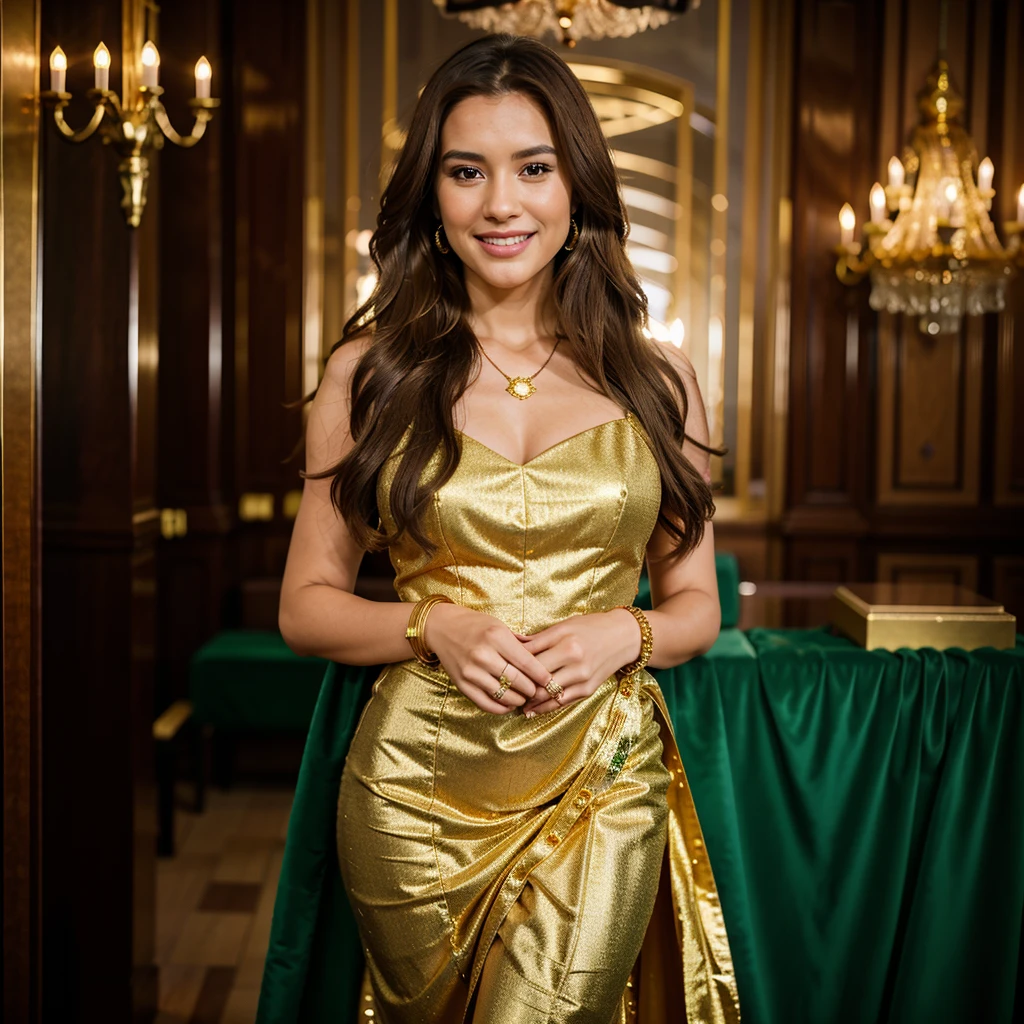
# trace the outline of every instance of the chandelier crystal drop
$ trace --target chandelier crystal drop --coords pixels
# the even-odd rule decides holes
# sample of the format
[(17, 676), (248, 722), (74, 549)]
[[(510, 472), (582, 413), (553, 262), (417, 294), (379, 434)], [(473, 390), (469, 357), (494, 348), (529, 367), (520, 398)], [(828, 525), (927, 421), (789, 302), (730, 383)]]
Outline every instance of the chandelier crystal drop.
[(921, 118), (902, 162), (893, 156), (888, 165), (888, 187), (875, 183), (870, 194), (871, 221), (865, 227), (866, 242), (862, 245), (852, 241), (856, 218), (849, 203), (840, 212), (841, 240), (837, 273), (844, 283), (855, 283), (868, 274), (871, 280), (870, 306), (877, 311), (917, 316), (920, 330), (930, 336), (959, 333), (963, 317), (1004, 310), (1007, 286), (1021, 261), (1020, 235), (1024, 213), (1018, 210), (1017, 219), (1004, 225), (1009, 244), (1002, 245), (991, 219), (993, 164), (987, 157), (979, 163), (974, 141), (958, 121), (964, 102), (952, 82), (946, 60), (940, 56), (917, 99)]

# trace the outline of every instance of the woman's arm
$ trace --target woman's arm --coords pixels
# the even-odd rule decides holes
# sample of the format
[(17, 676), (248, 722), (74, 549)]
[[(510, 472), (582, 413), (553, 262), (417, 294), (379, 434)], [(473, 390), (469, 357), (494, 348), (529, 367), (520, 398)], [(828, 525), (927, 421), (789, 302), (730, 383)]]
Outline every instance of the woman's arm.
[[(299, 655), (315, 655), (350, 665), (376, 665), (410, 658), (411, 649), (404, 635), (409, 616), (409, 606), (399, 602), (378, 602), (356, 597), (353, 591), (363, 552), (330, 502), (331, 477), (305, 480), (299, 511), (294, 524), (281, 591), (279, 626), (287, 645)], [(321, 384), (310, 408), (306, 429), (306, 472), (318, 472), (336, 464), (354, 445), (349, 430), (350, 379), (357, 363), (369, 343), (369, 338), (359, 338), (337, 349), (329, 358)]]
[[(331, 477), (306, 480), (290, 544), (282, 587), (278, 626), (288, 646), (300, 655), (316, 655), (349, 665), (374, 665), (403, 661), (413, 656), (405, 632), (411, 612), (409, 603), (372, 601), (355, 596), (353, 592), (362, 552), (330, 500)], [(453, 604), (441, 604), (430, 611), (423, 638), (461, 692), (485, 711), (501, 715), (524, 703), (549, 678), (545, 667), (523, 647), (505, 624), (490, 615)], [(336, 464), (353, 446), (350, 430), (350, 381), (356, 365), (369, 341), (358, 339), (333, 352), (310, 410), (306, 432), (306, 472), (318, 472)], [(503, 672), (511, 687), (502, 703), (494, 700), (492, 695)]]
[[(663, 558), (675, 545), (662, 526), (656, 527), (648, 545), (648, 570), (653, 610), (647, 614), (653, 634), (654, 645), (649, 664), (653, 667), (671, 667), (704, 653), (712, 646), (719, 633), (721, 618), (715, 562), (713, 524), (707, 522), (701, 542), (685, 556)], [(688, 397), (687, 435), (704, 444), (709, 443), (706, 414), (694, 371), (688, 359), (672, 346), (665, 346), (665, 353), (683, 380)], [(687, 441), (683, 452), (706, 480), (710, 482), (710, 455)]]

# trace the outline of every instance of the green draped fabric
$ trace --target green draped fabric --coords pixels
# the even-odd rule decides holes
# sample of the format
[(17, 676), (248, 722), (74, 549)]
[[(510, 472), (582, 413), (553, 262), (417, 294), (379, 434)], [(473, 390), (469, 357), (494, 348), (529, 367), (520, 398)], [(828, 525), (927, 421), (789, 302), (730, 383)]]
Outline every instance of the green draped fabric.
[[(996, 1024), (1024, 1018), (1024, 992), (1019, 994), (1024, 916), (1024, 638), (1013, 650), (865, 652), (822, 631), (725, 630), (712, 652), (675, 669), (655, 671), (667, 699), (719, 887), (747, 1024), (876, 1024)], [(328, 668), (307, 743), (290, 823), (257, 1024), (317, 1024), (355, 1021), (362, 966), (357, 937), (338, 874), (335, 847), (337, 785), (349, 741), (378, 669)]]

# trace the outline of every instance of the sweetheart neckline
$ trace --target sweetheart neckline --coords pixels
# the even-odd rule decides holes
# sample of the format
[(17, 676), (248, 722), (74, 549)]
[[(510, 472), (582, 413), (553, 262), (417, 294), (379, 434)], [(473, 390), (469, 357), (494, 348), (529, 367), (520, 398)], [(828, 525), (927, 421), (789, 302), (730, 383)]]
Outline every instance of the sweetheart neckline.
[(472, 442), (512, 466), (523, 469), (555, 450), (585, 435), (621, 422), (628, 422), (631, 418), (631, 414), (628, 410), (624, 416), (605, 421), (577, 432), (553, 444), (522, 463), (517, 462), (498, 452), (486, 444), (456, 428), (456, 432), (464, 439)]

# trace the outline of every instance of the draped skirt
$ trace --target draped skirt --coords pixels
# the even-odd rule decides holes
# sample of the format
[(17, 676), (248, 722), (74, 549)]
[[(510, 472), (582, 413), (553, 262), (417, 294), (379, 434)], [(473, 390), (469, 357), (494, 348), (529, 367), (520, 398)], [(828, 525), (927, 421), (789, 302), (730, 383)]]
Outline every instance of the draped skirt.
[(642, 670), (622, 682), (612, 676), (588, 698), (530, 720), (515, 711), (500, 717), (483, 712), (458, 691), (442, 668), (426, 668), (413, 659), (384, 667), (360, 718), (341, 777), (336, 835), (341, 873), (363, 944), (378, 1018), (386, 1024), (656, 1024), (683, 1019), (722, 1023), (740, 1019), (731, 958), (714, 882), (662, 694), (655, 679)]

